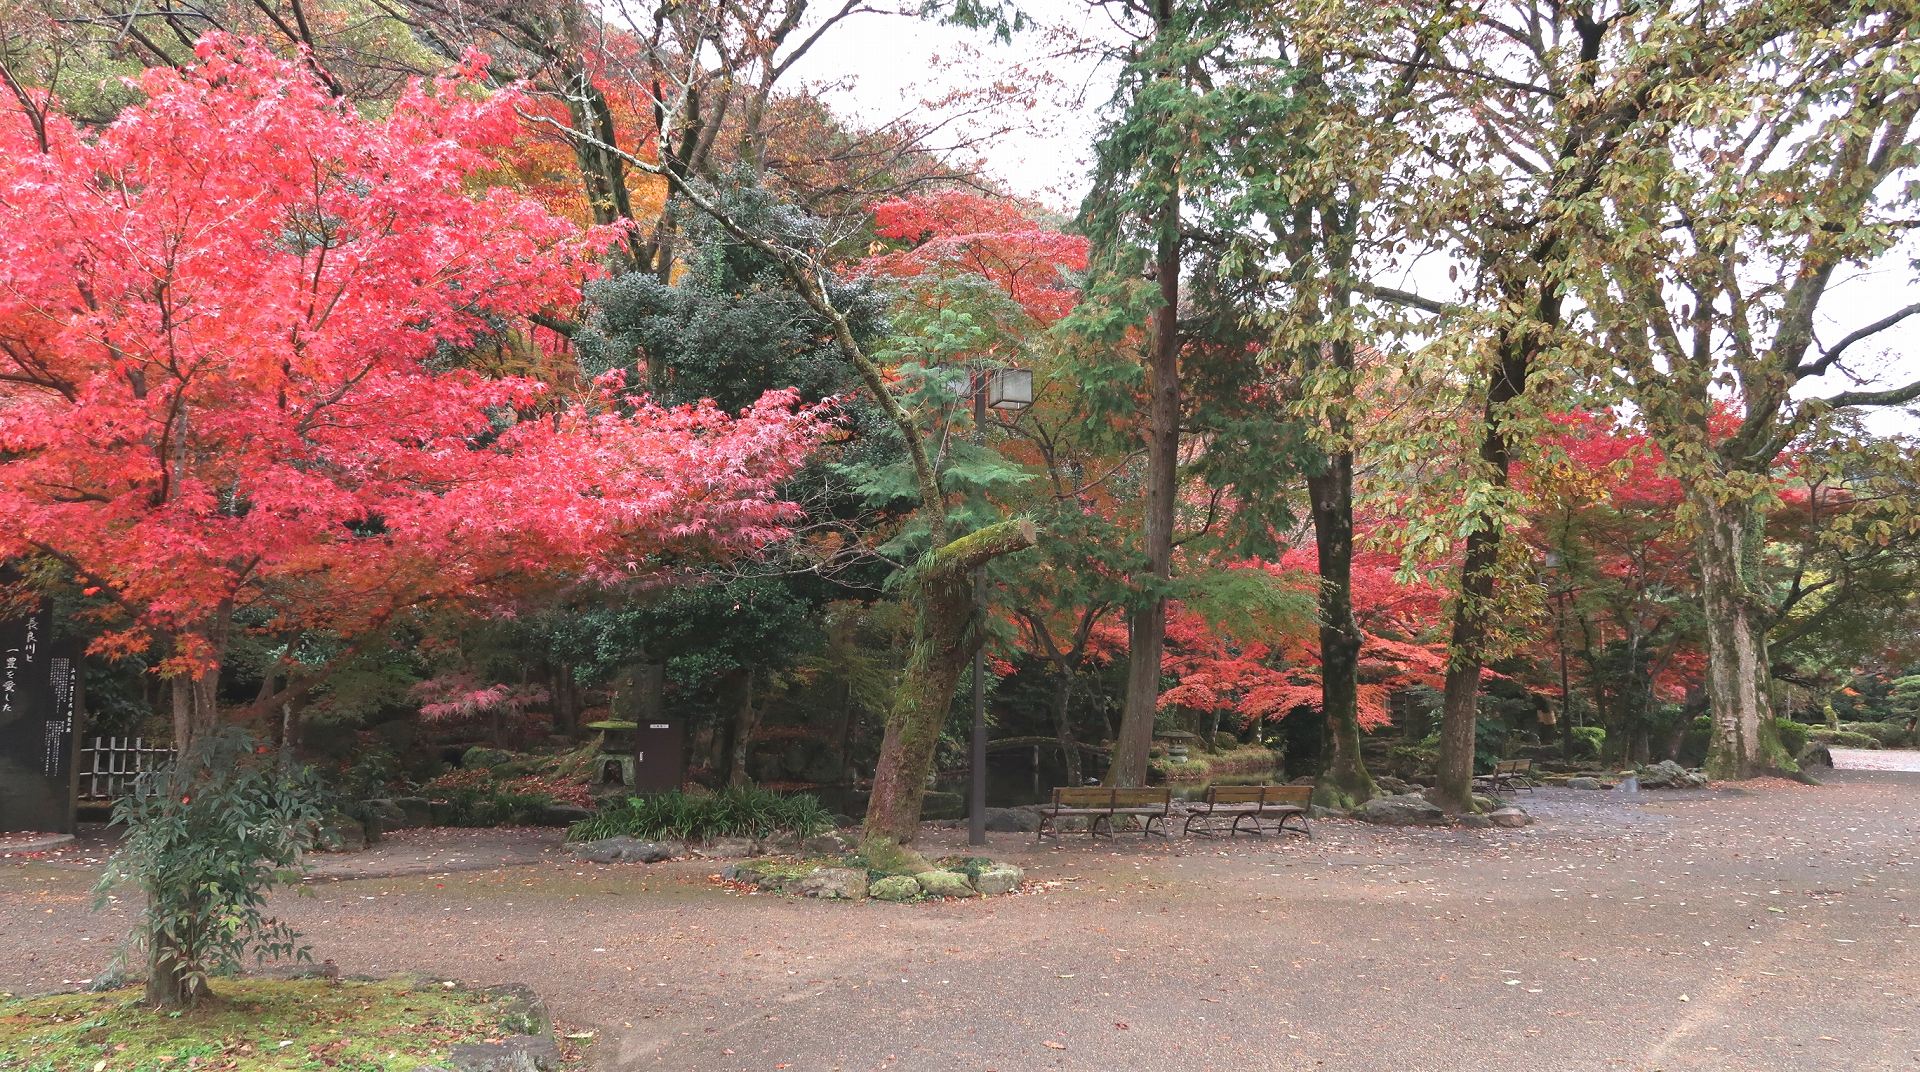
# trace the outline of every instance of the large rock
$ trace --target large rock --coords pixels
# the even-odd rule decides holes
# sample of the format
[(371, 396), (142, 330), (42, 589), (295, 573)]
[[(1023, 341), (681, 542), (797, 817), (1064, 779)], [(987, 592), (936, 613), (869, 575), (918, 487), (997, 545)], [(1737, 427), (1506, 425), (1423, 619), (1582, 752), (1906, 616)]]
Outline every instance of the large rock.
[(802, 851), (812, 855), (831, 856), (847, 853), (854, 845), (851, 840), (837, 833), (825, 833), (806, 838), (801, 844)]
[(497, 769), (503, 767), (513, 762), (515, 758), (512, 753), (499, 749), (481, 746), (475, 746), (467, 749), (463, 754), (461, 760), (461, 768), (470, 769), (480, 768)]
[(831, 867), (819, 867), (800, 879), (794, 890), (803, 896), (824, 899), (857, 900), (865, 899), (869, 893), (867, 874), (863, 869)]
[(431, 803), (427, 798), (417, 796), (393, 797), (392, 802), (403, 815), (403, 822), (391, 829), (423, 827), (433, 825), (433, 813)]
[(561, 1057), (554, 1039), (544, 1035), (516, 1035), (495, 1042), (463, 1043), (453, 1046), (448, 1062), (453, 1072), (544, 1072), (561, 1067)]
[(928, 896), (963, 898), (978, 896), (978, 892), (973, 888), (965, 874), (948, 871), (928, 871), (915, 876), (917, 883)]
[(1532, 822), (1530, 815), (1520, 808), (1512, 806), (1507, 806), (1495, 810), (1487, 814), (1486, 818), (1496, 826), (1507, 828), (1517, 828), (1526, 826)]
[(1491, 829), (1496, 825), (1488, 816), (1479, 814), (1465, 814), (1458, 817), (1457, 824), (1463, 828), (1472, 829)]
[(875, 899), (894, 902), (909, 901), (921, 895), (922, 887), (918, 880), (912, 876), (896, 875), (881, 878), (871, 883), (868, 890), (869, 896)]
[(1018, 888), (1024, 873), (1017, 867), (1006, 864), (994, 864), (982, 869), (972, 879), (971, 883), (974, 889), (983, 896), (995, 896), (1007, 894)]
[(1351, 813), (1353, 818), (1378, 825), (1403, 826), (1437, 823), (1445, 819), (1442, 810), (1418, 794), (1409, 793), (1372, 798)]
[(1659, 763), (1640, 769), (1637, 773), (1640, 786), (1646, 789), (1669, 788), (1700, 788), (1708, 784), (1704, 773), (1688, 770), (1672, 760), (1664, 760)]
[(365, 827), (361, 822), (343, 814), (335, 814), (321, 821), (315, 832), (314, 845), (321, 852), (342, 853), (363, 851), (367, 846), (367, 836)]
[(1599, 778), (1584, 776), (1579, 776), (1568, 779), (1565, 784), (1567, 789), (1582, 790), (1601, 790), (1606, 788)]
[(618, 836), (574, 844), (569, 847), (573, 854), (589, 862), (602, 863), (629, 862), (654, 863), (669, 859), (674, 855), (671, 847), (661, 843), (646, 841), (624, 836)]
[(367, 818), (369, 825), (380, 831), (391, 831), (403, 829), (410, 825), (407, 811), (392, 799), (377, 798), (363, 801), (360, 806), (360, 810)]
[(985, 827), (988, 831), (999, 832), (1033, 832), (1039, 829), (1040, 816), (1034, 811), (1024, 808), (990, 808), (986, 809)]
[(718, 859), (734, 859), (751, 857), (759, 854), (759, 847), (752, 839), (740, 838), (718, 838), (699, 851), (706, 857)]
[(569, 826), (592, 817), (594, 813), (592, 809), (573, 805), (559, 804), (548, 804), (541, 808), (537, 817), (538, 825), (553, 826)]

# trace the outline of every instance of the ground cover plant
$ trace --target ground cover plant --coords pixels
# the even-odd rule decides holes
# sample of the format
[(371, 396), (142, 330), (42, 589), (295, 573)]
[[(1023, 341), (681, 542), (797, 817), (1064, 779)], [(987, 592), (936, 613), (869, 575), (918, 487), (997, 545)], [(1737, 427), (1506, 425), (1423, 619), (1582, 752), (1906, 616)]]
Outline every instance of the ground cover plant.
[(339, 981), (308, 979), (239, 978), (221, 981), (219, 997), (181, 1015), (146, 1007), (138, 990), (122, 989), (0, 1001), (0, 1067), (19, 1072), (74, 1072), (97, 1068), (142, 1072), (204, 1068), (244, 1069), (248, 1072), (307, 1072), (324, 1068), (340, 1072), (402, 1072), (441, 1065), (453, 1043), (491, 1039), (525, 1030), (507, 1003), (489, 995), (428, 980)]
[(731, 787), (712, 794), (699, 795), (680, 792), (622, 798), (606, 804), (599, 813), (570, 827), (569, 840), (582, 841), (621, 836), (653, 840), (704, 841), (725, 837), (762, 838), (783, 834), (807, 837), (832, 829), (833, 817), (815, 797), (805, 794), (784, 795), (753, 787)]

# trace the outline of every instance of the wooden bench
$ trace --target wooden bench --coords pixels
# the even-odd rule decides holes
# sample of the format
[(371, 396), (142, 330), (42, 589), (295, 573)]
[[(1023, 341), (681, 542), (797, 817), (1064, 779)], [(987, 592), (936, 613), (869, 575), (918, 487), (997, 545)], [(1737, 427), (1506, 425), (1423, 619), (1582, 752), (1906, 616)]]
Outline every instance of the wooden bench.
[(1305, 836), (1311, 836), (1307, 823), (1308, 810), (1314, 787), (1302, 785), (1248, 785), (1244, 786), (1210, 786), (1203, 800), (1191, 802), (1183, 833), (1210, 836), (1216, 833), (1218, 820), (1231, 817), (1228, 832), (1231, 838), (1244, 827), (1257, 836), (1262, 833), (1261, 821), (1271, 821), (1270, 831), (1277, 833), (1292, 829)]
[(1474, 780), (1475, 787), (1497, 794), (1503, 792), (1516, 795), (1519, 789), (1525, 789), (1530, 792), (1539, 784), (1532, 776), (1533, 761), (1528, 759), (1497, 760), (1493, 771), (1488, 774), (1476, 776)]
[[(1144, 836), (1169, 836), (1163, 826), (1171, 811), (1171, 788), (1071, 787), (1056, 787), (1053, 793), (1052, 803), (1039, 809), (1040, 822), (1035, 841), (1051, 835), (1057, 840), (1059, 835), (1058, 820), (1071, 817), (1087, 817), (1089, 837), (1098, 837), (1104, 824), (1108, 838), (1113, 838), (1113, 819), (1118, 816), (1140, 816), (1145, 818)], [(1153, 830), (1156, 822), (1164, 824), (1160, 831)]]

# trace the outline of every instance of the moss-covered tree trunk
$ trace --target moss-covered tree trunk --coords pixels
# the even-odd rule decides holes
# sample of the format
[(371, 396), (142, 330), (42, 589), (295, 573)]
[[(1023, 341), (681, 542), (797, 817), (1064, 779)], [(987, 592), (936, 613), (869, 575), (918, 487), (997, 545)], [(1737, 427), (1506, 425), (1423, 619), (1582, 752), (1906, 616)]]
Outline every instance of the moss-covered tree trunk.
[(1328, 456), (1322, 472), (1308, 479), (1321, 582), (1319, 591), (1322, 703), (1328, 745), (1327, 762), (1315, 790), (1315, 802), (1327, 807), (1351, 808), (1373, 797), (1377, 791), (1360, 753), (1361, 738), (1358, 717), (1358, 665), (1362, 638), (1352, 611), (1351, 572), (1353, 544), (1352, 453), (1340, 450)]
[(976, 623), (971, 571), (1000, 556), (1032, 546), (1038, 536), (1031, 522), (1017, 519), (998, 523), (954, 540), (931, 552), (918, 566), (909, 597), (917, 609), (908, 662), (885, 727), (863, 831), (865, 840), (909, 844), (917, 837), (927, 778), (932, 772), (935, 749), (960, 678), (982, 638)]
[(1797, 770), (1793, 757), (1787, 755), (1773, 728), (1765, 616), (1754, 594), (1754, 576), (1762, 533), (1760, 520), (1748, 501), (1721, 502), (1711, 492), (1693, 496), (1700, 516), (1696, 550), (1700, 569), (1708, 655), (1707, 690), (1713, 732), (1705, 769), (1714, 778), (1743, 779), (1766, 773)]

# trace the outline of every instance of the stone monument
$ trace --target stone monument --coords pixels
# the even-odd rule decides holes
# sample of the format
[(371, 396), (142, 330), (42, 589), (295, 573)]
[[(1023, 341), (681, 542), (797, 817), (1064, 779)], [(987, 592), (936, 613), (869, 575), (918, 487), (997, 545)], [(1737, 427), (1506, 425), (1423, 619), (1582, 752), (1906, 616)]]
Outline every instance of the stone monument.
[(81, 705), (78, 662), (69, 652), (57, 652), (51, 640), (52, 605), (39, 600), (24, 613), (0, 619), (0, 832), (27, 831), (68, 834), (74, 831), (77, 781), (75, 738)]

